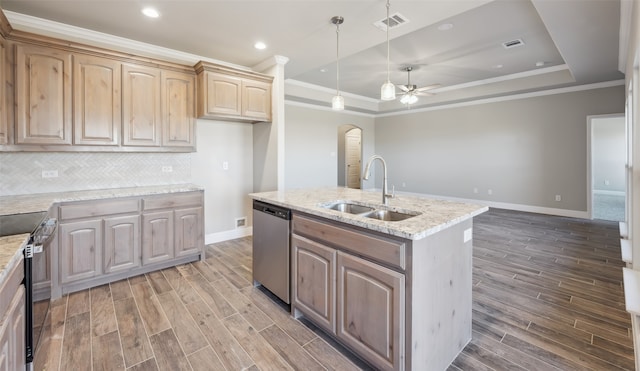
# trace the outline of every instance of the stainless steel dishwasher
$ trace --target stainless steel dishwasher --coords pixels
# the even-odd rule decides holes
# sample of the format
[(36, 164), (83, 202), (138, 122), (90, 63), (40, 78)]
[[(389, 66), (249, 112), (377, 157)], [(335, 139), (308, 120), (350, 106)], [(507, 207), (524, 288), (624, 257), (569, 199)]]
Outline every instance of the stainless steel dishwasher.
[(254, 285), (262, 285), (286, 303), (290, 305), (290, 232), (291, 210), (254, 200), (253, 205), (253, 277)]

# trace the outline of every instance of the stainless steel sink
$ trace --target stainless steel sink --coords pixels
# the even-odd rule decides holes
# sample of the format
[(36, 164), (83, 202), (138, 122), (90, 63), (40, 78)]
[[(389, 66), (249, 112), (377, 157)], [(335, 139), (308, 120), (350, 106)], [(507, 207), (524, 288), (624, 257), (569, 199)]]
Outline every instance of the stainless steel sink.
[(414, 214), (399, 212), (388, 210), (376, 210), (362, 215), (365, 217), (385, 221), (401, 221), (415, 216), (419, 214)]
[(374, 208), (362, 205), (351, 203), (344, 202), (342, 203), (338, 203), (332, 204), (327, 206), (327, 208), (334, 210), (351, 214), (361, 214), (370, 212), (374, 210)]

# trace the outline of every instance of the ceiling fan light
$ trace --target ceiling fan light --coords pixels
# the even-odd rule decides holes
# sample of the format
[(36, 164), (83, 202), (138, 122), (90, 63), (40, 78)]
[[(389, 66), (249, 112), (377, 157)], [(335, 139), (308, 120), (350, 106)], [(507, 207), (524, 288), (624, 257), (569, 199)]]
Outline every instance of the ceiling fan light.
[(389, 81), (388, 81), (381, 86), (381, 100), (385, 101), (394, 100), (396, 97), (395, 88), (394, 84)]
[(418, 101), (418, 97), (416, 95), (412, 94), (405, 94), (400, 100), (401, 103), (404, 104), (413, 104), (417, 102)]
[(332, 109), (338, 111), (344, 110), (344, 99), (341, 95), (337, 95), (332, 98)]

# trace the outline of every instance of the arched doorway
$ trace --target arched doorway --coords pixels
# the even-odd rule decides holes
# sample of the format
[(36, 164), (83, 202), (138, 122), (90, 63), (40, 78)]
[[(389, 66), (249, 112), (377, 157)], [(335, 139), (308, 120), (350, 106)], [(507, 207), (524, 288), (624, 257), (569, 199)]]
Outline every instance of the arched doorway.
[(353, 125), (341, 125), (338, 131), (338, 147), (339, 151), (338, 160), (338, 185), (357, 189), (361, 189), (362, 145), (362, 129)]

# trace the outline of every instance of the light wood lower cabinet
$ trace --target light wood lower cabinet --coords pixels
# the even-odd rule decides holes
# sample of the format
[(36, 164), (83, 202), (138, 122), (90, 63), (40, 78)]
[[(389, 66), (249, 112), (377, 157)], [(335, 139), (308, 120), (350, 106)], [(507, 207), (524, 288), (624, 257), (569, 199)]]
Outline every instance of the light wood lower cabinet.
[(25, 289), (22, 283), (24, 276), (24, 264), (22, 259), (7, 276), (0, 290), (0, 370), (5, 370), (9, 371), (18, 370), (25, 370), (26, 364), (25, 354), (26, 349), (25, 332)]
[(104, 237), (103, 260), (103, 273), (113, 273), (121, 271), (126, 271), (140, 266), (141, 262), (140, 223), (140, 215), (130, 215), (128, 216), (113, 217), (104, 219)]
[(166, 211), (147, 213), (143, 214), (143, 265), (169, 260), (174, 258), (174, 229), (173, 224), (174, 216), (172, 210)]
[(203, 191), (194, 191), (175, 194), (63, 203), (57, 207), (59, 223), (58, 229), (57, 248), (53, 255), (51, 264), (57, 266), (52, 271), (54, 277), (51, 281), (51, 297), (56, 298), (63, 294), (84, 289), (131, 276), (199, 259), (203, 253), (204, 241)]
[(103, 250), (102, 239), (102, 219), (66, 223), (61, 223), (59, 227), (61, 254), (60, 268), (61, 276), (61, 282), (64, 284), (80, 280), (84, 280), (96, 277), (102, 273), (101, 255)]
[(336, 282), (335, 278), (336, 250), (306, 238), (294, 234), (291, 238), (293, 262), (292, 281), (293, 301), (297, 309), (301, 311), (318, 325), (330, 333), (336, 333), (335, 288)]
[(380, 369), (396, 370), (401, 368), (403, 361), (404, 323), (405, 303), (404, 299), (405, 289), (404, 283), (405, 279), (404, 275), (363, 259), (338, 251), (337, 266), (337, 337), (364, 358)]
[[(392, 270), (377, 263), (352, 255), (349, 251), (366, 251), (365, 246), (375, 246), (370, 243), (379, 240), (378, 236), (348, 230), (313, 219), (294, 215), (293, 220), (292, 251), (293, 256), (292, 269), (293, 294), (292, 309), (296, 315), (300, 312), (317, 325), (330, 333), (377, 369), (384, 370), (404, 370), (405, 314), (405, 273)], [(386, 264), (397, 262), (397, 255)], [(348, 243), (341, 246), (337, 241)], [(405, 246), (400, 241), (395, 244)], [(375, 256), (380, 256), (372, 249)]]

